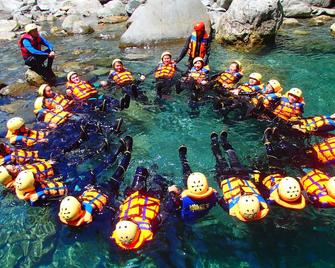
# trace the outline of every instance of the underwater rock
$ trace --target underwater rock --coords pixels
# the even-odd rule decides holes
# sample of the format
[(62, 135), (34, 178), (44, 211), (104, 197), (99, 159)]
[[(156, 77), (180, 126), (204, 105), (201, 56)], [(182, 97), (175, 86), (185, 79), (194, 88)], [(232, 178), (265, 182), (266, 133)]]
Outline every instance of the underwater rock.
[(114, 24), (123, 22), (128, 20), (128, 16), (108, 16), (106, 17), (105, 17), (99, 20), (99, 23), (108, 24)]
[(283, 20), (283, 14), (281, 4), (279, 0), (253, 0), (249, 1), (239, 0), (234, 0), (228, 10), (228, 11), (223, 14), (220, 19), (216, 31), (216, 38), (218, 42), (238, 47), (247, 48), (263, 46), (264, 45), (274, 43), (276, 34)]
[(330, 26), (330, 30), (333, 35), (335, 35), (335, 23)]
[(295, 30), (294, 29), (293, 34), (298, 35), (309, 35), (310, 33), (310, 32), (302, 30)]
[(302, 18), (311, 17), (312, 11), (310, 4), (300, 0), (283, 0), (282, 3), (283, 8), (285, 17), (291, 17)]
[(289, 27), (295, 27), (301, 25), (297, 19), (293, 18), (284, 18), (282, 25), (282, 26)]
[(32, 70), (30, 69), (29, 68), (25, 74), (26, 81), (31, 85), (39, 86), (40, 85), (44, 83), (45, 83), (45, 81), (42, 76), (41, 76)]
[(110, 71), (110, 69), (108, 68), (101, 68), (94, 70), (91, 72), (89, 73), (93, 76), (100, 76), (108, 74)]
[(312, 26), (320, 26), (325, 24), (325, 21), (323, 20), (321, 20), (316, 17), (311, 19), (310, 18), (309, 25)]
[(187, 37), (192, 31), (194, 21), (201, 20), (205, 21), (208, 26), (209, 18), (206, 9), (203, 5), (200, 0), (169, 1), (159, 0), (148, 0), (146, 3), (138, 7), (132, 15), (129, 21), (131, 24), (125, 33), (121, 36), (120, 47), (151, 45), (164, 41), (178, 39)]

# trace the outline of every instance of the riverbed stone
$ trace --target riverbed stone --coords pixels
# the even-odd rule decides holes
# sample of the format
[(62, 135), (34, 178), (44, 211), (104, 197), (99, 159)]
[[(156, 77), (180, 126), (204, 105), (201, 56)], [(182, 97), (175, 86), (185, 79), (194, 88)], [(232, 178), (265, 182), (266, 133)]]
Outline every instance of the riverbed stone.
[[(73, 14), (75, 15), (70, 15), (65, 18), (62, 24), (62, 28), (67, 32), (69, 33), (82, 34), (90, 33), (94, 32), (94, 30), (88, 19), (84, 18), (82, 15), (78, 14)], [(96, 23), (97, 25), (97, 21), (96, 19)]]
[(312, 16), (312, 10), (311, 5), (303, 1), (299, 0), (282, 0), (282, 4), (284, 12), (284, 16), (286, 17), (303, 18), (307, 18)]
[(19, 10), (23, 3), (22, 1), (14, 0), (5, 0), (0, 1), (0, 10), (6, 11), (9, 12), (13, 12)]
[(42, 76), (41, 76), (32, 70), (30, 69), (28, 69), (25, 74), (26, 81), (31, 85), (39, 86), (40, 85), (44, 83), (45, 83), (45, 81)]
[(297, 20), (299, 19), (293, 18), (284, 18), (282, 25), (282, 26), (287, 27), (295, 27), (301, 25), (299, 21)]
[(0, 32), (0, 40), (13, 40), (16, 36), (17, 35), (13, 32)]
[(330, 26), (330, 30), (333, 35), (335, 35), (335, 23), (334, 23)]
[(324, 14), (324, 15), (335, 16), (335, 8), (328, 8), (314, 7), (313, 5), (312, 9), (312, 13), (314, 16), (318, 16)]
[(16, 30), (18, 26), (18, 24), (16, 20), (0, 20), (0, 32), (10, 32)]
[(138, 0), (129, 0), (125, 7), (125, 9), (128, 14), (132, 14), (135, 10), (139, 6), (142, 4), (142, 1)]
[(200, 0), (169, 1), (161, 0), (149, 0), (144, 4), (139, 6), (132, 15), (128, 21), (131, 22), (130, 26), (122, 36), (120, 42), (120, 47), (131, 46), (142, 46), (147, 44), (150, 45), (164, 41), (173, 40), (187, 37), (192, 31), (194, 21), (204, 20), (209, 25), (209, 17), (205, 8)]
[(274, 43), (276, 34), (283, 20), (283, 14), (281, 4), (279, 0), (252, 0), (248, 1), (240, 0), (234, 0), (227, 12), (224, 13), (221, 17), (216, 30), (216, 39), (221, 43), (231, 45), (242, 48), (248, 48), (261, 46)]
[(109, 16), (99, 19), (99, 23), (106, 24), (114, 24), (124, 22), (128, 20), (128, 16)]

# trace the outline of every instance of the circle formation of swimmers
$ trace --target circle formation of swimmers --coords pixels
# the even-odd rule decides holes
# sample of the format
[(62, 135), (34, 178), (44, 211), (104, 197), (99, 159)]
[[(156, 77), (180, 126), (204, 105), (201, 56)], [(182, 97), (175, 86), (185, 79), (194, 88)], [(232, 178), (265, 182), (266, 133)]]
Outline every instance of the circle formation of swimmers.
[[(125, 94), (119, 99), (102, 94), (90, 83), (81, 79), (77, 72), (68, 72), (65, 94), (55, 93), (49, 84), (42, 84), (38, 90), (38, 96), (34, 104), (34, 112), (38, 122), (35, 129), (28, 128), (23, 118), (15, 117), (8, 120), (6, 137), (9, 143), (0, 143), (1, 164), (0, 169), (0, 183), (20, 199), (28, 201), (32, 205), (48, 204), (61, 199), (58, 215), (61, 222), (74, 228), (93, 222), (93, 215), (112, 203), (116, 208), (114, 230), (110, 237), (121, 249), (136, 250), (152, 240), (167, 215), (178, 214), (183, 222), (193, 222), (206, 215), (217, 204), (234, 217), (244, 222), (257, 221), (267, 216), (270, 204), (300, 210), (308, 204), (323, 208), (335, 206), (335, 177), (325, 172), (326, 167), (335, 163), (335, 137), (329, 132), (335, 129), (334, 115), (303, 118), (304, 101), (302, 89), (292, 88), (284, 93), (279, 81), (272, 79), (263, 85), (261, 73), (250, 73), (248, 83), (238, 83), (244, 75), (241, 62), (233, 60), (227, 69), (215, 75), (209, 76), (208, 57), (210, 40), (203, 23), (195, 23), (194, 31), (188, 39), (178, 59), (174, 61), (170, 52), (166, 51), (162, 53), (160, 62), (151, 74), (155, 75), (157, 98), (170, 94), (174, 86), (178, 94), (183, 90), (190, 94), (191, 107), (205, 99), (213, 101), (214, 110), (225, 116), (232, 110), (237, 110), (244, 117), (253, 117), (263, 121), (268, 120), (271, 125), (264, 130), (263, 142), (267, 153), (268, 163), (257, 170), (245, 167), (240, 163), (226, 132), (211, 133), (209, 140), (216, 163), (215, 179), (222, 193), (209, 186), (206, 176), (199, 172), (193, 172), (187, 159), (187, 146), (179, 146), (179, 156), (183, 172), (184, 190), (169, 184), (163, 176), (157, 174), (153, 175), (144, 167), (137, 167), (132, 184), (126, 188), (123, 201), (116, 205), (115, 200), (130, 162), (133, 143), (132, 136), (121, 137), (122, 118), (116, 119), (110, 125), (100, 118), (101, 113), (117, 114), (117, 112), (128, 108), (131, 100), (143, 102), (149, 101), (138, 85), (151, 73), (136, 80), (132, 72), (125, 67), (121, 59), (115, 59), (107, 81), (99, 82), (100, 86), (120, 89)], [(25, 62), (34, 70), (52, 80), (51, 66), (54, 57), (53, 46), (38, 34), (36, 25), (28, 25), (19, 43)], [(117, 138), (119, 142), (112, 152), (94, 169), (73, 176), (67, 164), (73, 151), (80, 151), (80, 156), (71, 167), (75, 170), (76, 164), (111, 150), (111, 142)], [(97, 184), (97, 176), (118, 160), (118, 164), (110, 180)], [(176, 80), (177, 64), (187, 53), (189, 57), (189, 70)], [(288, 158), (300, 171), (300, 177), (289, 176), (282, 167)], [(309, 138), (314, 135), (323, 137), (319, 143), (309, 144)], [(86, 145), (93, 141), (95, 145), (93, 149)], [(41, 45), (47, 46), (47, 50), (41, 51)], [(47, 67), (42, 63), (48, 59)]]

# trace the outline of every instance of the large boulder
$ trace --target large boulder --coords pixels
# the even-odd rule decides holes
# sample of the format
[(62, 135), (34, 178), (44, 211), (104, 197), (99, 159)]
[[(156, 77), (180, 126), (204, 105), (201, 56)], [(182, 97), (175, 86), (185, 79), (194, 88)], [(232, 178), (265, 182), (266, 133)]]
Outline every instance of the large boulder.
[(70, 1), (66, 1), (67, 5), (72, 6), (67, 12), (67, 14), (78, 14), (78, 13), (86, 16), (88, 14), (96, 14), (103, 7), (99, 1), (97, 0), (68, 0)]
[(13, 40), (16, 36), (17, 35), (13, 32), (0, 32), (0, 40)]
[(330, 30), (333, 35), (335, 35), (335, 23), (334, 23), (330, 26)]
[(0, 20), (0, 32), (10, 32), (16, 30), (16, 29), (18, 26), (18, 25), (17, 21), (13, 20)]
[(45, 81), (42, 76), (41, 76), (32, 70), (30, 69), (29, 68), (25, 74), (26, 81), (31, 85), (38, 86), (45, 83)]
[(12, 12), (20, 9), (20, 8), (24, 3), (22, 1), (16, 0), (8, 0), (4, 1), (0, 1), (0, 10), (10, 12)]
[(282, 0), (282, 4), (284, 12), (284, 16), (287, 17), (304, 18), (311, 17), (312, 13), (312, 9), (310, 4), (304, 1), (298, 0)]
[(94, 32), (94, 31), (93, 27), (98, 24), (96, 16), (95, 18), (93, 18), (87, 17), (87, 18), (79, 14), (72, 14), (74, 15), (70, 15), (65, 18), (62, 24), (62, 28), (68, 33), (81, 34), (85, 34)]
[(187, 37), (191, 33), (194, 21), (202, 20), (209, 24), (209, 17), (204, 6), (203, 5), (200, 0), (173, 0), (169, 1), (161, 0), (149, 0), (145, 3), (137, 8), (130, 18), (131, 25), (122, 36), (120, 42), (120, 47), (131, 46), (138, 46), (162, 42), (162, 41), (173, 40)]
[(243, 0), (234, 0), (228, 10), (221, 16), (216, 29), (216, 38), (219, 42), (240, 47), (256, 47), (271, 43), (274, 43), (276, 34), (283, 20), (283, 12), (280, 0), (251, 0), (247, 1)]
[(109, 2), (102, 7), (104, 8), (102, 8), (97, 11), (97, 15), (100, 17), (115, 16), (123, 16), (127, 14), (126, 11), (126, 6), (122, 1), (118, 0), (114, 0), (110, 2)]
[(335, 4), (335, 1), (333, 0), (304, 0), (304, 2), (306, 2), (310, 4), (311, 5), (321, 7), (329, 7)]

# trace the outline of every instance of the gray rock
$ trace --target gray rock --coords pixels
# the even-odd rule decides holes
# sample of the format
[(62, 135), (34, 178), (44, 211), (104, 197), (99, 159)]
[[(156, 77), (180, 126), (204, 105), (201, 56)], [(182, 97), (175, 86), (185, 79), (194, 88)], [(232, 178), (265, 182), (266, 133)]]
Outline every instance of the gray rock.
[(37, 4), (39, 8), (43, 11), (51, 11), (53, 13), (57, 11), (61, 6), (63, 4), (64, 0), (56, 0), (58, 1), (52, 0), (37, 0)]
[(326, 8), (331, 6), (335, 4), (334, 0), (303, 0), (306, 2), (310, 4), (311, 5), (320, 7), (324, 7)]
[(56, 20), (57, 19), (54, 15), (50, 14), (47, 16), (47, 21), (51, 22)]
[[(92, 26), (93, 23), (93, 21), (91, 25), (90, 19), (85, 18), (81, 15), (79, 14), (75, 14), (77, 15), (70, 15), (65, 18), (62, 24), (62, 28), (67, 32), (69, 33), (84, 34), (94, 32), (94, 30)], [(97, 18), (96, 20), (96, 26), (97, 24)]]
[(21, 27), (21, 28), (25, 25), (31, 23), (32, 23), (32, 19), (24, 15), (15, 13), (13, 16), (13, 19), (17, 21), (17, 22)]
[(89, 14), (95, 14), (103, 7), (98, 0), (73, 0), (69, 1), (74, 5), (67, 11), (67, 14), (82, 14), (86, 16), (88, 13), (89, 11)]
[(218, 24), (216, 38), (219, 42), (240, 47), (249, 47), (260, 46), (274, 42), (276, 34), (283, 20), (283, 14), (281, 4), (279, 0), (251, 0), (247, 1), (241, 0), (234, 0), (227, 12), (222, 15)]
[(115, 16), (122, 16), (127, 15), (126, 10), (126, 5), (124, 4), (119, 0), (114, 0), (110, 2), (109, 2), (102, 7), (104, 8), (99, 9), (97, 12), (98, 17)]
[(66, 11), (60, 10), (58, 10), (55, 14), (54, 12), (54, 16), (57, 17), (61, 17), (66, 15), (67, 14)]
[(13, 32), (0, 32), (0, 40), (13, 40), (16, 36), (17, 35)]
[(182, 1), (174, 0), (169, 1), (161, 0), (149, 0), (145, 3), (137, 8), (128, 21), (132, 22), (130, 26), (122, 36), (120, 42), (120, 46), (138, 46), (157, 43), (164, 41), (183, 38), (187, 37), (192, 31), (194, 21), (201, 20), (205, 21), (208, 25), (209, 21), (209, 17), (204, 6), (203, 5), (200, 0), (186, 0)]
[(11, 13), (7, 11), (0, 10), (0, 18), (2, 18), (4, 20), (9, 20), (13, 19), (13, 17)]
[(131, 0), (126, 4), (125, 9), (128, 14), (132, 14), (135, 10), (139, 6), (142, 4), (141, 1), (137, 0)]
[(219, 6), (225, 9), (226, 10), (228, 10), (233, 0), (218, 0), (217, 2)]
[(29, 68), (25, 74), (26, 81), (31, 85), (38, 86), (46, 82), (45, 81), (39, 74), (38, 74), (30, 69)]
[(104, 24), (114, 24), (124, 22), (128, 20), (128, 17), (126, 16), (107, 16), (109, 17), (105, 17), (99, 20), (99, 23)]
[(0, 32), (8, 32), (16, 30), (18, 28), (18, 24), (17, 21), (13, 20), (0, 20)]
[(303, 18), (311, 17), (312, 11), (310, 4), (300, 0), (282, 0), (282, 4), (284, 12), (284, 16), (286, 17), (290, 17)]

